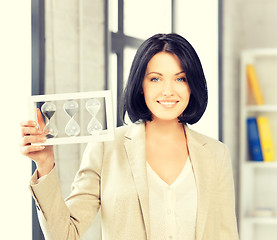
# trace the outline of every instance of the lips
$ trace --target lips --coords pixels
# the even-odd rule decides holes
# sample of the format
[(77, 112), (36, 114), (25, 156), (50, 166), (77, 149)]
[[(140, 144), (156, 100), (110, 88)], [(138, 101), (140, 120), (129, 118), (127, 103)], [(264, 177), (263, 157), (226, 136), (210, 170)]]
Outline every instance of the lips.
[(171, 108), (169, 107), (174, 107), (178, 102), (179, 101), (170, 100), (172, 101), (157, 101), (158, 103), (164, 107)]

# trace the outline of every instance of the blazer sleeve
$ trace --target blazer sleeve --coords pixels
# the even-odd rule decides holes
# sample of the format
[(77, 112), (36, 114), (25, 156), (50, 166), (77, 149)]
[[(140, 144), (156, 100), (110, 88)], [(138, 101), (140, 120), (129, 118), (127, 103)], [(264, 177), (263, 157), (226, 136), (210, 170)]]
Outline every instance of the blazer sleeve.
[(218, 197), (220, 222), (219, 239), (230, 240), (237, 240), (239, 239), (237, 227), (237, 223), (235, 205), (235, 200), (234, 181), (233, 176), (232, 163), (230, 155), (228, 148), (224, 144), (224, 155), (222, 161), (220, 161), (218, 181), (219, 191)]
[(72, 187), (72, 191), (69, 197), (64, 200), (62, 196), (61, 189), (57, 172), (56, 167), (49, 173), (45, 179), (36, 184), (37, 176), (35, 172), (31, 180), (30, 188), (38, 209), (38, 217), (45, 239), (58, 240), (67, 240), (80, 239), (81, 237), (92, 223), (99, 209), (101, 203), (100, 196), (101, 174), (103, 151), (103, 143), (89, 143), (84, 153), (80, 168), (75, 177)]

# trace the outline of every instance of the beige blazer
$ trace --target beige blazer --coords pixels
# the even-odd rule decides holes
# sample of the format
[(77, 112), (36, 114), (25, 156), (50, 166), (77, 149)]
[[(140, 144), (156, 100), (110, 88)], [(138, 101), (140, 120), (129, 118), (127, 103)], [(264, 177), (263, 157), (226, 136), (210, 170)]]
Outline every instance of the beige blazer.
[[(46, 239), (60, 240), (67, 239), (79, 239), (92, 223), (100, 207), (101, 210), (102, 234), (102, 240), (139, 240), (150, 239), (150, 227), (147, 177), (145, 151), (145, 124), (134, 124), (117, 128), (115, 134), (115, 142), (89, 143), (87, 147), (79, 170), (72, 186), (72, 193), (65, 201), (62, 198), (58, 176), (55, 168), (41, 181), (37, 184), (37, 173), (32, 176), (30, 188), (37, 205), (39, 220)], [(238, 238), (235, 210), (235, 200), (232, 167), (229, 153), (225, 145), (217, 141), (193, 131), (185, 126), (190, 157), (196, 180), (198, 199), (196, 230), (196, 240), (237, 240)]]

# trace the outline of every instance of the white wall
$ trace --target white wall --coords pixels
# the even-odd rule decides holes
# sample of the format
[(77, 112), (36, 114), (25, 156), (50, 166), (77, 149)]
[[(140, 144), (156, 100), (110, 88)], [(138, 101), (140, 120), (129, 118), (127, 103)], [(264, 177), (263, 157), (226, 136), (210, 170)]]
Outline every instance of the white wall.
[[(78, 1), (58, 0), (46, 0), (45, 5), (45, 94), (52, 94), (104, 90), (105, 86), (104, 51), (104, 26), (105, 22), (104, 9), (104, 1), (100, 0), (91, 0), (87, 1), (83, 0)], [(63, 197), (67, 197), (71, 190), (71, 185), (78, 170), (86, 144), (70, 144), (66, 145), (58, 145), (54, 147), (55, 153), (55, 160), (61, 185)], [(89, 229), (83, 239), (100, 239), (100, 220), (98, 217), (94, 225)], [(80, 111), (74, 119), (80, 123), (82, 136), (87, 131), (85, 123), (90, 115), (85, 111)], [(56, 114), (58, 115), (53, 119), (61, 134), (69, 117)], [(57, 103), (57, 112), (62, 110), (62, 103)], [(99, 113), (96, 118), (101, 122), (103, 116)], [(80, 102), (80, 109), (84, 109), (85, 102)]]
[(0, 1), (0, 27), (1, 31), (0, 46), (0, 78), (1, 84), (0, 91), (1, 115), (0, 119), (1, 133), (1, 157), (1, 171), (0, 175), (1, 191), (0, 217), (1, 235), (1, 239), (32, 239), (31, 212), (31, 194), (28, 188), (29, 181), (31, 174), (31, 161), (19, 153), (20, 128), (19, 124), (21, 120), (28, 117), (27, 97), (30, 96), (31, 90), (31, 1), (25, 0), (17, 0), (13, 1)]
[(202, 119), (196, 124), (191, 126), (195, 130), (217, 139), (218, 137), (218, 0), (196, 0), (192, 1), (186, 0), (175, 0), (174, 17), (176, 24), (176, 32), (186, 38), (192, 45), (195, 49), (201, 61), (207, 81), (208, 91), (208, 107)]
[[(239, 182), (238, 183), (239, 150), (240, 146), (238, 129), (239, 123), (239, 110), (240, 76), (240, 54), (242, 50), (257, 48), (277, 48), (277, 33), (276, 29), (277, 17), (277, 2), (274, 0), (224, 0), (223, 3), (223, 140), (229, 147), (233, 161), (233, 165), (236, 185), (238, 190)], [(272, 87), (276, 88), (277, 84)]]

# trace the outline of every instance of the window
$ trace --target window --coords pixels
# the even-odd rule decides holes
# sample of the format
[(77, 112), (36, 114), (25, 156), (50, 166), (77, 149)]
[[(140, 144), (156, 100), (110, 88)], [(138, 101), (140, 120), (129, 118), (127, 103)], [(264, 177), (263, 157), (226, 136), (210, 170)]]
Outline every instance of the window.
[(108, 11), (106, 12), (108, 21), (107, 32), (108, 42), (111, 46), (110, 50), (108, 53), (108, 66), (109, 71), (107, 83), (108, 87), (113, 92), (114, 108), (115, 117), (117, 126), (123, 125), (122, 124), (121, 116), (118, 115), (119, 111), (119, 102), (121, 98), (123, 90), (127, 80), (132, 61), (137, 49), (144, 40), (157, 33), (168, 33), (172, 32), (173, 21), (172, 18), (172, 0), (154, 0), (150, 1), (146, 0), (135, 1), (129, 0), (107, 0)]

